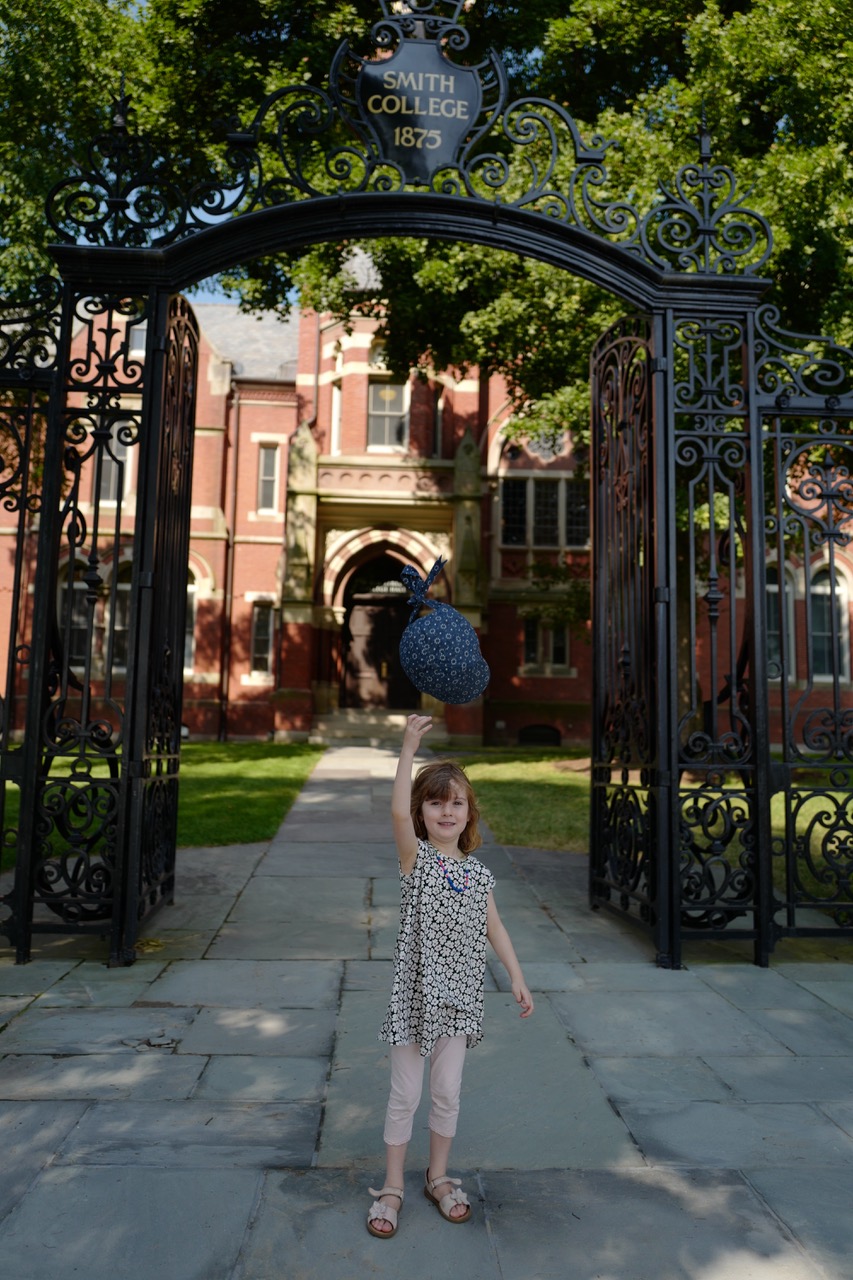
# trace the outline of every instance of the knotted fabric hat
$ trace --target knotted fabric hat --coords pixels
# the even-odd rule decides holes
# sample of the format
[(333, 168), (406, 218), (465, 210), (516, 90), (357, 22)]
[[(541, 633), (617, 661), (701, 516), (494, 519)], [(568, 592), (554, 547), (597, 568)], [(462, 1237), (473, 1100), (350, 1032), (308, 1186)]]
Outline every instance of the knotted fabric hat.
[[(424, 581), (412, 566), (406, 566), (400, 575), (401, 580), (412, 593), (407, 603), (412, 607), (412, 613), (401, 640), (399, 652), (402, 666), (408, 678), (417, 689), (445, 703), (458, 704), (470, 702), (482, 694), (490, 680), (490, 670), (480, 651), (477, 635), (470, 623), (456, 610), (446, 603), (427, 599), (427, 593), (446, 562), (440, 557)], [(424, 606), (431, 611), (423, 616), (417, 615)]]

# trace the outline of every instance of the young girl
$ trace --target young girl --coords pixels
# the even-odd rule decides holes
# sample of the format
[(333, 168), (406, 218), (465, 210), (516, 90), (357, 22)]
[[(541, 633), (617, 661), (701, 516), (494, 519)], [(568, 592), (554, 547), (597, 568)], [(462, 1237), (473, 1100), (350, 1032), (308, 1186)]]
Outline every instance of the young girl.
[(419, 743), (432, 726), (430, 716), (410, 715), (407, 722), (392, 794), (392, 816), (401, 874), (401, 915), (391, 999), (379, 1038), (391, 1044), (391, 1087), (385, 1122), (386, 1166), (385, 1186), (369, 1193), (375, 1197), (366, 1222), (370, 1234), (387, 1239), (394, 1235), (403, 1198), (405, 1156), (422, 1087), (425, 1058), (430, 1057), (430, 1160), (423, 1192), (448, 1222), (461, 1223), (471, 1218), (470, 1204), (457, 1179), (447, 1177), (447, 1166), (458, 1115), (465, 1050), (481, 1040), (486, 937), (507, 971), (522, 1018), (528, 1018), (535, 1008), (511, 942), (493, 900), (494, 875), (470, 853), (481, 844), (476, 803), (468, 778), (458, 766), (442, 760), (422, 767), (412, 786), (412, 767)]

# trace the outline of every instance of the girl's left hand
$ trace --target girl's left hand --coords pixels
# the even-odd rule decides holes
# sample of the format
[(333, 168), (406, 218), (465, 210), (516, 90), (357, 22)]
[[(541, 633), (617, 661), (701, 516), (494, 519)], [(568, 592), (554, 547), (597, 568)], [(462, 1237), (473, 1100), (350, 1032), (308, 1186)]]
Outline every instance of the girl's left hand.
[(512, 991), (517, 1002), (521, 1007), (520, 1015), (523, 1019), (529, 1017), (534, 1011), (534, 1002), (529, 990), (523, 982), (513, 984)]

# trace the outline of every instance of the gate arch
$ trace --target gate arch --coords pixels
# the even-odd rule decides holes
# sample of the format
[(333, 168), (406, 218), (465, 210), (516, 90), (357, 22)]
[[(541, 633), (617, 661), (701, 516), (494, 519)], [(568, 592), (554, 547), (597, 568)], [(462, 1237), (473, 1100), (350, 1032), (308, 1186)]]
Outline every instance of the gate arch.
[[(221, 167), (207, 180), (182, 190), (168, 162), (128, 128), (126, 98), (115, 105), (111, 130), (91, 146), (88, 167), (59, 184), (47, 202), (62, 282), (5, 308), (0, 364), (7, 446), (15, 461), (0, 477), (23, 543), (39, 514), (33, 614), (16, 607), (10, 625), (2, 743), (3, 777), (22, 789), (16, 881), (4, 927), (27, 960), (37, 904), (71, 919), (96, 911), (111, 921), (111, 963), (131, 962), (138, 924), (171, 893), (181, 694), (175, 658), (182, 593), (162, 586), (185, 580), (197, 330), (179, 289), (242, 260), (337, 238), (413, 235), (473, 243), (534, 257), (597, 283), (641, 312), (604, 335), (593, 356), (593, 510), (597, 536), (591, 900), (639, 920), (650, 932), (660, 964), (679, 965), (683, 936), (748, 938), (763, 965), (779, 937), (853, 929), (853, 754), (849, 684), (836, 668), (823, 694), (807, 664), (805, 690), (794, 687), (784, 633), (777, 644), (768, 620), (765, 557), (771, 543), (781, 591), (804, 545), (847, 546), (853, 518), (849, 489), (853, 354), (818, 336), (786, 333), (762, 300), (772, 235), (765, 220), (745, 205), (732, 170), (714, 162), (707, 129), (699, 129), (697, 161), (681, 169), (645, 213), (623, 198), (606, 199), (608, 141), (585, 142), (564, 108), (535, 98), (507, 102), (506, 76), (495, 55), (469, 67), (460, 4), (410, 3), (403, 15), (386, 0), (364, 55), (344, 41), (332, 65), (328, 92), (301, 84), (270, 95), (247, 125), (233, 123)], [(88, 680), (75, 677), (55, 613), (59, 546), (89, 536), (70, 489), (84, 443), (101, 460), (128, 419), (127, 398), (135, 397), (128, 443), (140, 449), (128, 680), (113, 723), (91, 711)], [(359, 90), (377, 70), (394, 66), (441, 69), (471, 104), (467, 128), (439, 138), (432, 169)], [(90, 540), (86, 579), (91, 613), (103, 586), (96, 543)], [(75, 320), (89, 327), (86, 360), (70, 351)], [(145, 326), (145, 361), (136, 360), (131, 337)], [(43, 483), (31, 462), (44, 443)], [(687, 530), (679, 529), (679, 501), (687, 504)], [(68, 792), (54, 821), (56, 789)], [(293, 609), (313, 608), (310, 591)], [(14, 712), (26, 693), (25, 722)]]

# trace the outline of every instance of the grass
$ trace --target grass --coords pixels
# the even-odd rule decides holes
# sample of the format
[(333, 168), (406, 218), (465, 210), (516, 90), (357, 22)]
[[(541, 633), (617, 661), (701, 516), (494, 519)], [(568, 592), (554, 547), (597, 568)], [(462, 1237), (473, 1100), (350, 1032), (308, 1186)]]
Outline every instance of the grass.
[[(324, 749), (303, 744), (237, 743), (186, 743), (181, 749), (177, 842), (179, 846), (212, 846), (260, 842), (272, 838)], [(17, 826), (19, 799), (18, 787), (8, 784), (3, 826), (6, 831)], [(14, 848), (3, 847), (0, 868), (5, 870), (14, 865)]]
[(231, 743), (189, 743), (182, 746), (177, 840), (178, 846), (212, 846), (260, 842), (272, 838), (324, 749), (305, 744)]
[(589, 848), (589, 773), (565, 767), (570, 753), (565, 749), (523, 748), (497, 748), (491, 751), (475, 752), (458, 757), (473, 785), (483, 819), (501, 844), (586, 853)]

